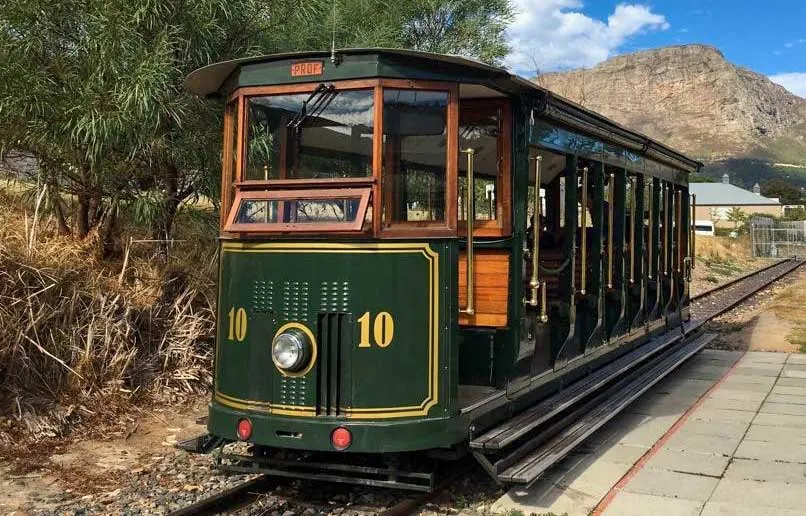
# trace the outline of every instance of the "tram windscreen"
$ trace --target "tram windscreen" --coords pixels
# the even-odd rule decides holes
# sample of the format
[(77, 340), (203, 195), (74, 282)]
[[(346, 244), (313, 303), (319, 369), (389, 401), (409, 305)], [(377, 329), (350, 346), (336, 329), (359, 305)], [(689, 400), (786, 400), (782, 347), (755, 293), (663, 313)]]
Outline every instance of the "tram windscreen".
[(367, 177), (372, 175), (373, 126), (374, 93), (372, 89), (342, 91), (324, 88), (310, 93), (247, 97), (247, 123), (246, 160), (243, 179), (250, 180), (340, 178), (355, 177)]

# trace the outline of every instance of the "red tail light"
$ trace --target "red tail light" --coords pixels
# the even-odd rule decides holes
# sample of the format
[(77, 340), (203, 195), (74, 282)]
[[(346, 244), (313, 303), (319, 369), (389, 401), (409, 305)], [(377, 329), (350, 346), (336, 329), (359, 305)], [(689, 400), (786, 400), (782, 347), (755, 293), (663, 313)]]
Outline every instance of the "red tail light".
[(331, 442), (333, 446), (336, 450), (345, 450), (351, 445), (352, 437), (350, 432), (347, 428), (339, 427), (334, 430), (331, 434)]
[(251, 422), (247, 419), (240, 419), (237, 424), (236, 433), (238, 438), (243, 441), (247, 440), (251, 437), (252, 433), (252, 426)]

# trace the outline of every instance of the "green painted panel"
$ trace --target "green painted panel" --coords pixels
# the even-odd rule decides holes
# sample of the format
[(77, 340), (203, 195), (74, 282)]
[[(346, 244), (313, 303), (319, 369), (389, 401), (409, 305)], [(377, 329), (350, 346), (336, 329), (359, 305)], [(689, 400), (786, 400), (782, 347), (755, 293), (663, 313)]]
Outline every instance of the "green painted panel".
[[(446, 298), (451, 254), (448, 243), (252, 243), (225, 241), (221, 252), (220, 315), (217, 358), (217, 401), (231, 406), (292, 415), (332, 415), (366, 419), (444, 415), (450, 406), (448, 378), (451, 339), (448, 333), (451, 301)], [(276, 332), (289, 322), (305, 326), (317, 340), (316, 358), (310, 369), (294, 376), (283, 375), (271, 361), (271, 342)], [(240, 309), (246, 312), (248, 331), (239, 336), (237, 316)]]

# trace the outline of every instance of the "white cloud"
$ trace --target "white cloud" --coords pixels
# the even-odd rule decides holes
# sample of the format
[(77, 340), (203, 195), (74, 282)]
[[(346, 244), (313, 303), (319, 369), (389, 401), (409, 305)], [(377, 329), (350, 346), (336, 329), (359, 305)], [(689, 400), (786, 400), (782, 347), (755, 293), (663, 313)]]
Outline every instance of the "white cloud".
[(649, 7), (639, 4), (618, 4), (606, 22), (589, 17), (582, 12), (583, 4), (581, 0), (514, 0), (516, 17), (508, 32), (513, 51), (505, 61), (508, 66), (518, 72), (531, 75), (536, 68), (542, 71), (592, 66), (610, 57), (633, 36), (654, 30), (667, 30), (670, 26), (664, 15), (653, 13)]
[(794, 73), (783, 73), (769, 76), (770, 80), (784, 87), (791, 92), (801, 97), (806, 98), (806, 72), (796, 72)]

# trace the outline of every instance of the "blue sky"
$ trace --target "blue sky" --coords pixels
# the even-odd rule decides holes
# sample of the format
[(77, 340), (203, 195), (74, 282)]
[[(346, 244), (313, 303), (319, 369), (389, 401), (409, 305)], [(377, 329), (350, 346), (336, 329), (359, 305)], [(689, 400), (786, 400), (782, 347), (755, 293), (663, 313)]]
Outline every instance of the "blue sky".
[(655, 0), (651, 2), (599, 0), (512, 0), (518, 14), (508, 34), (514, 50), (505, 63), (522, 75), (534, 75), (535, 70), (547, 71), (592, 66), (614, 55), (669, 45), (703, 43), (718, 47), (731, 62), (769, 76), (795, 93), (806, 98), (806, 0)]

